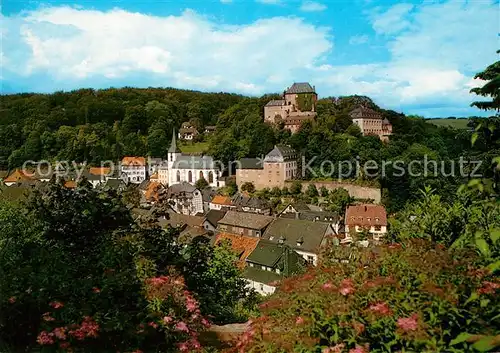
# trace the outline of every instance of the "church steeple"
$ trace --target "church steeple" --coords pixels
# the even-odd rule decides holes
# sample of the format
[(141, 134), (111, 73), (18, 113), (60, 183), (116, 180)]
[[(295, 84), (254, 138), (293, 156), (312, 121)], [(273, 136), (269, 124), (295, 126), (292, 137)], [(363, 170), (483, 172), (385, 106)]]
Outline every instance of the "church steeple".
[(176, 133), (175, 128), (173, 128), (173, 132), (171, 144), (168, 150), (168, 153), (181, 153), (181, 152), (176, 143)]

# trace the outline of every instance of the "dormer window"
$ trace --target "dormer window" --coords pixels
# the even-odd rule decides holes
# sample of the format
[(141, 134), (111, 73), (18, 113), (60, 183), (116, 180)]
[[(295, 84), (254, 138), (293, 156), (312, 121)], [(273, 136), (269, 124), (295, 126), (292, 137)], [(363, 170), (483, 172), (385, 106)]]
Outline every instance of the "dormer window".
[(297, 238), (297, 246), (299, 247), (303, 244), (304, 240), (304, 239), (301, 235), (301, 238), (300, 236), (298, 240)]
[(284, 236), (280, 236), (279, 240), (277, 241), (281, 244), (283, 244), (285, 240), (285, 237)]

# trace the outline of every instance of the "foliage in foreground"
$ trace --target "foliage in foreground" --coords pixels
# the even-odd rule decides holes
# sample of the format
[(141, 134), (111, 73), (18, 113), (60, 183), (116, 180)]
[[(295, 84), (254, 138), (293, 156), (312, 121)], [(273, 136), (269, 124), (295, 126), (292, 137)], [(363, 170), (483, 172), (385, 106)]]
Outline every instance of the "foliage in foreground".
[[(95, 190), (88, 184), (82, 184), (73, 191), (53, 182), (34, 190), (24, 208), (4, 203), (0, 204), (0, 340), (17, 350), (52, 352), (71, 349), (84, 352), (149, 351), (197, 351), (201, 349), (197, 335), (209, 326), (209, 322), (231, 321), (234, 317), (245, 319), (241, 303), (247, 299), (244, 283), (235, 264), (236, 259), (228, 249), (203, 246), (184, 248), (176, 242), (178, 229), (163, 230), (156, 223), (146, 220), (136, 223), (122, 202), (119, 194), (112, 191), (103, 192)], [(223, 282), (219, 282), (221, 274), (225, 277)]]
[[(500, 298), (497, 293), (500, 283), (491, 270), (474, 266), (474, 253), (452, 252), (439, 245), (422, 240), (414, 240), (404, 244), (394, 244), (372, 249), (337, 248), (326, 254), (327, 261), (301, 276), (288, 279), (280, 284), (278, 292), (261, 306), (262, 314), (252, 322), (251, 329), (242, 336), (234, 351), (243, 352), (320, 352), (324, 353), (343, 352), (356, 353), (379, 352), (455, 352), (486, 351), (500, 345)], [(350, 258), (349, 263), (341, 263), (337, 260)]]

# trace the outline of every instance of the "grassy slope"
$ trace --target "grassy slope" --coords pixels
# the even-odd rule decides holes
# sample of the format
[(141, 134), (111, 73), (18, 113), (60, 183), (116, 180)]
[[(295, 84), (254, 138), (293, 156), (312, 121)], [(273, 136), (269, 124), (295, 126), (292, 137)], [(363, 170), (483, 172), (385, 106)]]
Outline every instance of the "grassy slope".
[(435, 125), (440, 126), (452, 127), (456, 129), (467, 129), (467, 124), (469, 120), (465, 118), (463, 119), (449, 119), (444, 118), (440, 119), (431, 119), (427, 120), (427, 122)]
[(186, 153), (202, 153), (207, 151), (209, 146), (209, 142), (195, 142), (197, 143), (189, 142), (182, 142), (178, 144), (181, 151), (181, 152)]

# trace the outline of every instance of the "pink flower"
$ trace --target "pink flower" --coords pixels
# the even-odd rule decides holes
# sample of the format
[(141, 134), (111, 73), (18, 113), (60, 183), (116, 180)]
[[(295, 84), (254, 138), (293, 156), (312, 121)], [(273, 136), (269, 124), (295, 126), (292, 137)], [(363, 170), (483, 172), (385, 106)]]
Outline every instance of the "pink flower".
[(69, 331), (69, 335), (73, 336), (75, 339), (80, 340), (80, 341), (85, 339), (85, 332), (80, 328), (78, 329)]
[(16, 298), (17, 297), (13, 296), (9, 298), (9, 303), (11, 303), (12, 304), (16, 302)]
[(417, 318), (418, 320), (418, 314), (413, 314), (411, 317), (407, 318), (399, 318), (397, 321), (397, 326), (404, 331), (414, 331), (418, 329), (418, 323)]
[(93, 287), (92, 290), (95, 294), (96, 292), (96, 294), (101, 292), (101, 290), (99, 288), (95, 287)]
[(383, 302), (380, 302), (375, 304), (370, 305), (369, 310), (385, 316), (393, 314), (387, 303)]
[(45, 331), (40, 332), (40, 333), (37, 338), (37, 342), (41, 345), (49, 345), (54, 343), (53, 334), (49, 333)]
[(322, 353), (341, 353), (343, 348), (344, 348), (345, 344), (337, 344), (337, 345), (329, 347), (322, 349)]
[(98, 336), (99, 326), (91, 317), (85, 316), (80, 329), (84, 332), (87, 337), (96, 337)]
[(332, 283), (328, 281), (327, 283), (326, 281), (326, 283), (322, 285), (322, 289), (327, 290), (329, 290), (333, 288), (333, 284)]
[(355, 292), (354, 285), (354, 281), (353, 283), (352, 279), (345, 279), (341, 282), (339, 291), (342, 295), (346, 296)]
[(65, 340), (67, 337), (65, 331), (66, 333), (66, 328), (64, 327), (58, 327), (53, 330), (54, 336), (61, 340)]
[(42, 315), (43, 320), (48, 322), (56, 320), (54, 318), (50, 316), (50, 312), (47, 312)]
[(304, 323), (304, 319), (303, 318), (299, 316), (299, 317), (296, 318), (296, 324), (299, 325)]
[(58, 301), (54, 301), (49, 304), (49, 305), (53, 307), (55, 309), (62, 308), (64, 306), (63, 303), (62, 303)]
[(358, 345), (356, 345), (356, 347), (349, 350), (349, 353), (366, 353), (366, 350), (362, 347)]
[(190, 297), (189, 296), (186, 300), (186, 307), (189, 312), (192, 312), (196, 310), (197, 306), (197, 304), (195, 300)]
[(189, 347), (187, 343), (188, 342), (183, 342), (178, 344), (178, 347), (181, 352), (187, 352), (189, 351)]
[(171, 317), (167, 316), (166, 315), (163, 319), (163, 322), (166, 324), (168, 324), (172, 322), (173, 320)]
[(133, 353), (142, 353), (144, 352), (138, 349), (132, 352)]
[(175, 329), (178, 331), (185, 332), (189, 332), (189, 328), (188, 327), (184, 322), (181, 321), (179, 322), (175, 325)]
[(155, 329), (159, 326), (154, 322), (150, 322), (147, 324)]
[(190, 342), (190, 343), (192, 347), (192, 348), (196, 349), (200, 349), (201, 347), (201, 345), (198, 340), (194, 339), (193, 338)]
[(160, 286), (169, 281), (169, 277), (165, 276), (161, 276), (159, 277), (149, 278), (148, 281), (151, 284), (155, 286)]
[(60, 342), (59, 344), (60, 348), (66, 350), (64, 349), (68, 349), (70, 347), (70, 343), (68, 342)]
[(202, 318), (201, 321), (202, 325), (206, 327), (207, 328), (211, 326), (209, 322), (204, 318)]

